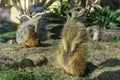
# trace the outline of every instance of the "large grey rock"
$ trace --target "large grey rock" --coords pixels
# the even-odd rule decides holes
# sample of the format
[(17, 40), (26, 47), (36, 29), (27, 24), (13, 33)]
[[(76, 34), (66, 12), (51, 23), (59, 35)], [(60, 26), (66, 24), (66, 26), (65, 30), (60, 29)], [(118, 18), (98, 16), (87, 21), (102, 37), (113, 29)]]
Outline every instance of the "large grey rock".
[(97, 27), (99, 26), (91, 26), (87, 28), (88, 40), (97, 41), (116, 41), (120, 40), (120, 30), (116, 29), (101, 29)]
[(106, 29), (100, 29), (100, 33), (99, 40), (102, 41), (115, 41), (120, 40), (120, 30), (116, 30)]
[(7, 31), (12, 31), (12, 27), (13, 25), (11, 21), (10, 23), (10, 9), (8, 8), (0, 8), (0, 33), (9, 32)]
[(30, 20), (22, 23), (23, 24), (19, 25), (16, 33), (16, 39), (17, 43), (23, 43), (25, 40), (27, 36), (26, 34), (27, 30), (27, 27), (26, 26), (30, 24), (34, 25), (35, 27), (35, 31), (38, 35), (40, 40), (46, 40), (51, 38), (55, 38), (53, 39), (58, 38), (60, 37), (60, 33), (63, 27), (64, 22), (65, 24), (66, 19), (65, 18), (60, 16), (53, 13), (45, 13), (47, 14), (42, 14), (36, 18)]
[(10, 8), (0, 8), (0, 18), (4, 20), (10, 21)]
[(114, 41), (117, 40), (115, 41), (120, 40), (120, 30), (116, 30), (108, 29), (101, 29), (100, 32), (100, 41)]
[(6, 32), (13, 31), (16, 24), (10, 21), (10, 16), (11, 12), (10, 14), (10, 8), (0, 8), (0, 33), (5, 33)]
[(13, 23), (9, 21), (1, 19), (0, 22), (0, 33), (3, 33), (13, 31)]

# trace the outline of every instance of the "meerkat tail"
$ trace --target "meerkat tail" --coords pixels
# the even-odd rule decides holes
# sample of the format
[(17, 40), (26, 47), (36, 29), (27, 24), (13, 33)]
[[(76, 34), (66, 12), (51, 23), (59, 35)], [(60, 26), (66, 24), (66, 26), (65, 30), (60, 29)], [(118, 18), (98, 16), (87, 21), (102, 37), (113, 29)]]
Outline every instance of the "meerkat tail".
[(27, 47), (24, 43), (23, 45), (15, 46), (15, 48), (19, 49), (23, 48), (27, 48)]

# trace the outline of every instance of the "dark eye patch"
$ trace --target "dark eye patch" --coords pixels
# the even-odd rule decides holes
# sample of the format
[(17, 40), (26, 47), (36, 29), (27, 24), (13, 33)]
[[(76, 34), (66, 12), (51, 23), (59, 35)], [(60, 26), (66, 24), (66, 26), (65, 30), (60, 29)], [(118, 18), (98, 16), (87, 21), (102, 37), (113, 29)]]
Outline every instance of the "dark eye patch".
[(81, 9), (82, 8), (79, 8), (75, 9), (75, 11), (79, 12)]
[(72, 13), (70, 12), (68, 14), (70, 18), (72, 15)]

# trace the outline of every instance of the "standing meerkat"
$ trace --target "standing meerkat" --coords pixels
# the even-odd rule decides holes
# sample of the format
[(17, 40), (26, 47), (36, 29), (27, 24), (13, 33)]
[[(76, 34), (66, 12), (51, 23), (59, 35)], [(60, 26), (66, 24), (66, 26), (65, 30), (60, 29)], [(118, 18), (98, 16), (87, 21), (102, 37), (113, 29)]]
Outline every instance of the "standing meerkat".
[(28, 25), (27, 28), (28, 28), (27, 37), (25, 41), (22, 45), (16, 46), (16, 48), (24, 48), (35, 47), (39, 46), (39, 40), (36, 32), (35, 31), (35, 26), (31, 25)]
[(87, 46), (87, 34), (85, 24), (84, 24), (87, 11), (85, 8), (80, 7), (76, 7), (72, 9), (71, 9), (69, 13), (68, 14), (68, 18), (66, 24), (64, 26), (62, 33), (62, 37), (59, 50), (57, 56), (58, 64), (64, 69), (65, 69), (66, 72), (70, 74), (80, 76), (84, 74), (86, 66), (86, 62)]

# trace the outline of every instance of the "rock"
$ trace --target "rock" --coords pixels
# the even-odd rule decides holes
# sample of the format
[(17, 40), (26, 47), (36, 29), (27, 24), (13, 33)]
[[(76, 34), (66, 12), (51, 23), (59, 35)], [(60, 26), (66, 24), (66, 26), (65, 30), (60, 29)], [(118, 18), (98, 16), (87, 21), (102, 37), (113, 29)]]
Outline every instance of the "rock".
[(29, 67), (42, 66), (42, 65), (47, 63), (48, 61), (46, 57), (41, 57), (38, 53), (37, 57), (36, 55), (30, 55), (23, 59), (19, 62), (16, 64), (14, 64), (18, 67), (24, 68)]
[(8, 8), (0, 8), (0, 18), (4, 20), (10, 21), (10, 9)]
[(95, 71), (93, 71), (91, 76), (92, 78), (92, 80), (119, 80), (120, 78), (120, 65), (118, 66), (107, 67), (103, 66), (105, 67), (95, 69)]
[(13, 23), (9, 21), (1, 19), (0, 20), (0, 34), (3, 33), (13, 31), (12, 27), (13, 29)]
[(31, 60), (34, 64), (36, 66), (41, 66), (46, 63), (48, 62), (47, 58), (42, 56), (38, 54), (31, 54), (33, 55), (29, 55), (25, 58)]
[(100, 32), (100, 39), (99, 37), (100, 41), (115, 41), (120, 40), (120, 30), (116, 30), (108, 29), (101, 29)]
[(15, 44), (17, 42), (15, 40), (11, 39), (12, 40), (8, 40), (7, 43), (10, 44)]
[[(11, 16), (11, 13), (10, 8), (0, 8), (0, 33), (2, 33), (10, 31), (15, 31), (17, 26), (18, 26), (18, 24), (11, 21), (13, 20), (9, 19), (13, 17), (9, 17)], [(15, 16), (15, 15), (14, 14), (14, 16)]]
[(28, 21), (24, 22), (20, 25), (18, 27), (16, 34), (16, 39), (17, 43), (23, 43), (25, 40), (27, 36), (26, 34), (27, 30), (27, 27), (26, 26), (30, 24), (34, 25), (35, 27), (35, 31), (38, 35), (40, 40), (45, 40), (53, 38), (56, 39), (54, 38), (59, 38), (60, 37), (60, 33), (63, 27), (64, 22), (65, 24), (66, 19), (65, 18), (60, 16), (53, 13), (45, 13), (47, 14), (43, 14), (35, 18)]
[(91, 26), (87, 28), (88, 40), (95, 41), (115, 41), (120, 40), (120, 30), (114, 29), (101, 29), (97, 27), (99, 26)]
[(23, 60), (19, 63), (18, 64), (17, 66), (23, 68), (30, 67), (34, 67), (35, 66), (32, 60), (28, 59), (24, 59), (26, 58), (22, 59)]
[[(119, 45), (115, 45), (114, 43), (102, 42), (91, 42), (93, 43), (89, 43), (88, 46), (89, 47), (88, 50), (88, 57), (89, 55), (88, 62), (90, 62), (92, 65), (93, 66), (87, 65), (88, 66), (86, 67), (91, 69), (87, 70), (90, 78), (93, 80), (119, 80), (120, 78), (120, 73), (119, 75), (120, 71), (120, 57), (118, 47), (120, 47)], [(92, 71), (89, 71), (90, 70)]]

